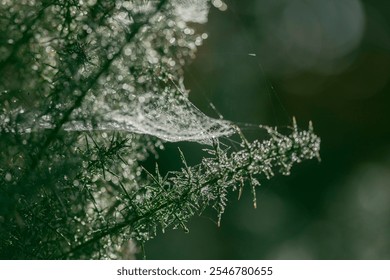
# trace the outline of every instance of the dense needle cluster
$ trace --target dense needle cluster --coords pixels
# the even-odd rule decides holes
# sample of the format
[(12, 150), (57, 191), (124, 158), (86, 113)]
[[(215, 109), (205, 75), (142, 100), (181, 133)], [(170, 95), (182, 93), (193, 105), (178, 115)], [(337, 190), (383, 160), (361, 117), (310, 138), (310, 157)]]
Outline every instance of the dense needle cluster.
[[(133, 0), (127, 1), (85, 0), (81, 1), (59, 0), (0, 0), (0, 7), (0, 174), (0, 259), (78, 259), (82, 258), (109, 259), (133, 258), (139, 246), (165, 229), (181, 227), (187, 231), (186, 224), (189, 218), (200, 213), (209, 206), (214, 208), (220, 221), (226, 205), (228, 192), (238, 191), (240, 195), (247, 182), (252, 187), (253, 197), (256, 206), (255, 187), (259, 185), (259, 180), (271, 178), (276, 171), (288, 176), (293, 164), (319, 156), (319, 140), (310, 126), (307, 131), (299, 130), (295, 122), (287, 134), (280, 134), (276, 129), (265, 127), (269, 136), (267, 140), (248, 142), (239, 130), (228, 121), (209, 118), (188, 101), (188, 92), (183, 85), (183, 67), (194, 58), (197, 49), (208, 35), (196, 33), (193, 24), (206, 23), (210, 4), (224, 10), (227, 6), (221, 1), (162, 0), (156, 1)], [(196, 166), (188, 166), (182, 152), (183, 170), (160, 175), (158, 168), (151, 174), (139, 164), (151, 154), (156, 154), (165, 141), (195, 141), (207, 146), (208, 155)], [(232, 151), (220, 144), (218, 137), (227, 136), (237, 132), (241, 138), (241, 151)]]

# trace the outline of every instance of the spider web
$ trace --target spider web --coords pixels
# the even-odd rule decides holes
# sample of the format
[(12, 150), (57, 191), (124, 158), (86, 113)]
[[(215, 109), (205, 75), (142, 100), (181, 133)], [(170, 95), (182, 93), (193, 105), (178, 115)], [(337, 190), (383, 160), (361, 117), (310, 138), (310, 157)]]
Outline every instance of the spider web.
[[(208, 117), (190, 102), (186, 96), (178, 96), (154, 94), (147, 94), (139, 98), (137, 102), (128, 104), (127, 108), (121, 108), (121, 110), (107, 110), (98, 123), (94, 124), (83, 121), (73, 121), (64, 125), (64, 129), (68, 131), (98, 130), (105, 131), (124, 131), (155, 136), (165, 141), (171, 142), (186, 141), (205, 143), (209, 143), (212, 138), (230, 135), (234, 133), (233, 125), (228, 121)], [(103, 110), (100, 108), (100, 115)]]
[[(189, 141), (204, 143), (210, 143), (211, 139), (230, 135), (234, 133), (233, 125), (229, 121), (208, 117), (189, 101), (186, 90), (182, 82), (175, 83), (172, 78), (169, 82), (175, 85), (169, 90), (158, 92), (152, 88), (144, 92), (141, 90), (137, 92), (135, 98), (129, 101), (129, 96), (135, 95), (130, 91), (126, 90), (125, 83), (118, 82), (113, 72), (109, 81), (98, 89), (100, 98), (91, 93), (84, 100), (82, 106), (73, 112), (71, 120), (61, 127), (67, 131), (123, 131), (154, 136), (168, 142)], [(173, 0), (173, 12), (178, 21), (184, 23), (183, 31), (189, 22), (202, 24), (207, 22), (210, 5), (210, 0)], [(49, 116), (45, 116), (36, 123), (34, 127), (50, 129), (54, 127), (53, 122)], [(164, 58), (156, 55), (153, 49), (146, 48), (147, 60), (152, 61), (158, 61)], [(114, 16), (120, 30), (121, 26), (126, 24), (126, 18), (121, 12)], [(117, 69), (127, 69), (128, 60), (124, 55), (117, 63)], [(115, 23), (112, 23), (111, 29), (116, 28)], [(119, 94), (117, 88), (124, 90)], [(115, 101), (111, 96), (116, 96)], [(111, 92), (106, 88), (112, 88)], [(176, 79), (181, 79), (179, 75)]]

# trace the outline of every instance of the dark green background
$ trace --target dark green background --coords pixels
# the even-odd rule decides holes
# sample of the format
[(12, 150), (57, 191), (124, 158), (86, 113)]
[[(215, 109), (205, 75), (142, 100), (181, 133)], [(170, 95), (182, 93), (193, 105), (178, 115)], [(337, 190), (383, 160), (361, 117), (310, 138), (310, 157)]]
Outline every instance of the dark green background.
[[(278, 176), (262, 184), (258, 191), (258, 209), (253, 209), (249, 189), (239, 202), (233, 194), (219, 229), (215, 223), (215, 215), (211, 212), (190, 221), (190, 234), (173, 230), (159, 236), (146, 245), (147, 259), (390, 259), (390, 253), (390, 65), (390, 5), (388, 1), (326, 0), (300, 1), (294, 0), (227, 1), (229, 8), (225, 13), (212, 8), (208, 24), (198, 27), (209, 34), (194, 63), (188, 67), (185, 81), (187, 88), (191, 89), (190, 99), (203, 111), (211, 116), (217, 116), (208, 104), (212, 102), (225, 119), (238, 122), (250, 139), (261, 137), (259, 130), (244, 124), (288, 125), (292, 116), (296, 116), (300, 126), (306, 127), (309, 120), (313, 121), (316, 133), (322, 138), (321, 163), (310, 161), (295, 167), (290, 177)], [(179, 154), (175, 145), (167, 145), (159, 160), (161, 169), (167, 170), (180, 168)], [(195, 164), (200, 158), (201, 146), (183, 143), (182, 147), (190, 163)]]

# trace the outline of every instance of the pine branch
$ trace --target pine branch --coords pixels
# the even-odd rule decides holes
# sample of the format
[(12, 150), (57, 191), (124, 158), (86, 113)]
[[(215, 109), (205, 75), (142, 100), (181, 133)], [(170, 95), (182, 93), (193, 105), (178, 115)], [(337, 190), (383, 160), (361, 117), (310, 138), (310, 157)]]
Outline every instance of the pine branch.
[[(132, 230), (132, 237), (142, 244), (157, 234), (157, 227), (163, 231), (170, 227), (174, 228), (180, 227), (187, 231), (186, 223), (192, 216), (200, 214), (207, 206), (212, 205), (217, 212), (219, 226), (227, 201), (227, 196), (229, 192), (238, 190), (240, 185), (246, 181), (251, 185), (253, 190), (260, 184), (255, 178), (259, 178), (263, 175), (264, 179), (270, 179), (277, 172), (287, 176), (294, 164), (306, 160), (319, 157), (320, 139), (314, 134), (311, 124), (308, 131), (299, 130), (294, 122), (291, 134), (283, 135), (273, 128), (265, 127), (270, 136), (270, 140), (249, 142), (242, 136), (241, 151), (229, 153), (225, 150), (221, 149), (218, 140), (214, 141), (213, 149), (206, 150), (212, 157), (204, 158), (200, 164), (192, 167), (188, 166), (181, 151), (180, 152), (184, 167), (180, 172), (170, 172), (164, 178), (159, 174), (157, 166), (154, 176), (146, 170), (151, 182), (132, 194), (125, 193), (128, 215), (126, 219), (103, 231), (68, 251), (62, 258), (73, 257), (80, 251), (99, 242), (102, 238), (118, 234), (127, 229)], [(254, 204), (255, 208), (256, 192), (253, 191)], [(138, 195), (142, 196), (136, 202), (134, 198)]]

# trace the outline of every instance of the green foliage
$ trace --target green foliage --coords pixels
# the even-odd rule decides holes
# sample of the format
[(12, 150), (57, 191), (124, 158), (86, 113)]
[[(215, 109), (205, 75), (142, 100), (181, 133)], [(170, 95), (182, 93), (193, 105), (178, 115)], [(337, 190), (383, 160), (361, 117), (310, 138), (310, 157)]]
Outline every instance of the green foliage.
[[(4, 0), (1, 5), (0, 44), (0, 98), (1, 102), (0, 125), (0, 258), (5, 259), (78, 259), (83, 258), (110, 259), (133, 258), (137, 247), (167, 228), (182, 228), (187, 231), (186, 223), (192, 216), (201, 214), (208, 206), (215, 208), (220, 223), (230, 191), (241, 192), (247, 182), (251, 187), (256, 207), (256, 189), (261, 179), (269, 179), (277, 172), (288, 175), (293, 164), (319, 156), (319, 140), (310, 126), (308, 131), (299, 130), (295, 122), (287, 134), (281, 134), (276, 129), (265, 127), (270, 139), (250, 143), (234, 125), (226, 121), (207, 118), (189, 102), (183, 83), (183, 66), (191, 60), (205, 36), (197, 34), (188, 22), (203, 23), (208, 10), (208, 1), (106, 1), (100, 0), (78, 1), (46, 0), (37, 2), (25, 0), (16, 2)], [(150, 173), (139, 164), (162, 147), (162, 141), (200, 141), (208, 146), (207, 155), (198, 165), (189, 167), (182, 152), (182, 170), (160, 175), (157, 165), (155, 172)], [(241, 137), (241, 151), (231, 151), (219, 142), (218, 137), (235, 132)]]

